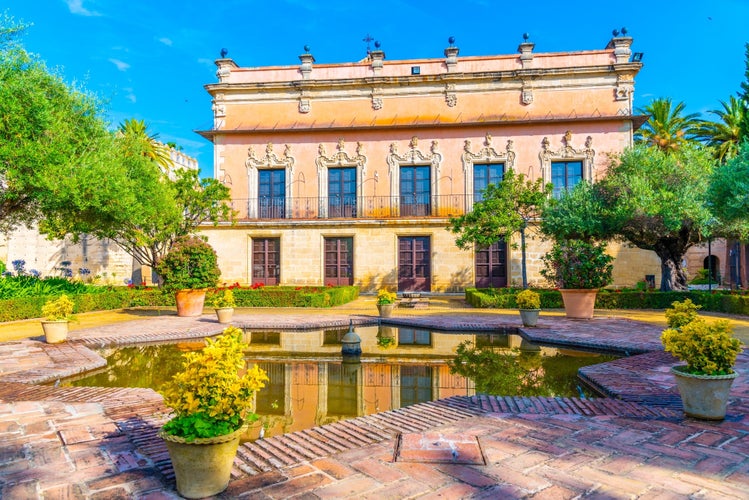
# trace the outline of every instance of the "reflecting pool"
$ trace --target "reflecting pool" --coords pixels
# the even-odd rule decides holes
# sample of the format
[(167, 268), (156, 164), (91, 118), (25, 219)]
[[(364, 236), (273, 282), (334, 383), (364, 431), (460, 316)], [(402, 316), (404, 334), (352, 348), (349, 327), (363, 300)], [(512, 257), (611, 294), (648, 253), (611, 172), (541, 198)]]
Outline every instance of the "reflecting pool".
[[(341, 340), (349, 329), (289, 331), (248, 331), (243, 335), (247, 344), (246, 357), (249, 364), (257, 364), (268, 373), (270, 381), (256, 396), (256, 412), (261, 416), (247, 439), (257, 437), (261, 430), (267, 436), (296, 431), (340, 420), (403, 407), (413, 404), (459, 395), (475, 395), (477, 386), (486, 391), (493, 387), (501, 387), (502, 395), (526, 395), (579, 396), (577, 371), (580, 367), (610, 360), (615, 356), (577, 352), (534, 345), (511, 333), (436, 332), (418, 328), (377, 326), (359, 326), (354, 329), (361, 339), (362, 356), (352, 359), (342, 359)], [(109, 361), (107, 368), (65, 381), (64, 386), (145, 387), (157, 390), (182, 366), (182, 353), (203, 347), (203, 341), (102, 349), (98, 352)], [(448, 362), (454, 359), (457, 347), (466, 341), (477, 347), (510, 353), (517, 358), (522, 370), (507, 370), (507, 374), (487, 373), (488, 378), (504, 380), (499, 386), (451, 373)], [(478, 377), (485, 377), (481, 370), (475, 370)], [(517, 376), (526, 369), (528, 376)]]

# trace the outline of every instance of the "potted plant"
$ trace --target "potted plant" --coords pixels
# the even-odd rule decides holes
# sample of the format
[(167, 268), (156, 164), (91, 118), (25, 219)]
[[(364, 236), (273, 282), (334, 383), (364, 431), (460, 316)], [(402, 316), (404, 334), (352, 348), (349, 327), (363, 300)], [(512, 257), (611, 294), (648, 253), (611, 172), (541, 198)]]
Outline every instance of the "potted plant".
[(211, 305), (215, 308), (218, 320), (219, 323), (224, 324), (231, 322), (235, 306), (235, 302), (232, 290), (228, 288), (219, 293), (218, 291), (211, 297)]
[(687, 298), (684, 302), (672, 302), (672, 308), (666, 310), (666, 317), (669, 328), (664, 330), (661, 337), (665, 350), (687, 364), (672, 367), (671, 371), (674, 375), (686, 415), (700, 419), (713, 420), (724, 420), (730, 388), (737, 375), (733, 368), (736, 358), (742, 349), (740, 341), (734, 336), (729, 320), (719, 320), (708, 322), (697, 315), (698, 307)]
[(554, 284), (561, 292), (567, 318), (588, 319), (593, 317), (596, 296), (599, 289), (613, 282), (613, 257), (605, 253), (606, 247), (605, 243), (596, 243), (591, 241), (570, 239), (556, 241), (549, 252), (542, 257), (545, 267), (540, 271), (541, 275)]
[(376, 336), (378, 348), (387, 349), (397, 346), (397, 339), (395, 333), (394, 327), (380, 325)]
[(202, 238), (195, 236), (185, 236), (178, 239), (167, 254), (156, 266), (156, 270), (162, 280), (162, 286), (166, 291), (175, 293), (178, 316), (198, 316), (202, 314), (205, 299), (206, 289), (216, 286), (221, 272), (217, 264), (217, 257), (213, 248)]
[(393, 292), (389, 292), (387, 289), (383, 288), (378, 291), (376, 304), (379, 312), (379, 315), (386, 318), (391, 316), (393, 310), (396, 304), (395, 303), (397, 299), (397, 294)]
[(527, 327), (536, 327), (540, 312), (540, 295), (535, 291), (528, 289), (524, 289), (516, 295), (515, 299), (517, 304), (523, 325)]
[(44, 319), (41, 321), (45, 337), (46, 342), (51, 344), (63, 342), (67, 339), (69, 325), (69, 321), (73, 319), (74, 302), (65, 294), (63, 294), (56, 299), (50, 299), (42, 306), (42, 315)]
[(248, 423), (257, 420), (257, 415), (252, 412), (253, 396), (268, 379), (265, 373), (256, 365), (245, 370), (244, 347), (242, 340), (242, 331), (234, 327), (229, 327), (214, 339), (207, 339), (203, 350), (184, 354), (185, 363), (181, 372), (177, 373), (160, 391), (164, 398), (164, 403), (171, 408), (174, 415), (162, 428), (159, 435), (166, 443), (175, 472), (177, 491), (186, 498), (200, 498), (215, 495), (227, 488), (240, 437)]

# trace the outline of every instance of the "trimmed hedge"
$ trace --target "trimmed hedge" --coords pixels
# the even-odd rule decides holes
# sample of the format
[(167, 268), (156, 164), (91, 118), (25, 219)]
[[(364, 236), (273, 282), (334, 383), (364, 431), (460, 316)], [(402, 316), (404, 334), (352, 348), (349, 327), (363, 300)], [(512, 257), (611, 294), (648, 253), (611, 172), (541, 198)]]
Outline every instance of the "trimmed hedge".
[(276, 286), (267, 286), (254, 289), (238, 288), (232, 289), (237, 307), (330, 307), (344, 304), (359, 297), (359, 288), (354, 286), (322, 287), (298, 287)]
[[(670, 292), (627, 290), (602, 290), (597, 297), (595, 307), (599, 309), (667, 309), (674, 301), (681, 301), (688, 298), (694, 303), (702, 306), (702, 311), (721, 312), (734, 314), (749, 315), (749, 295), (745, 292), (721, 291), (704, 291), (696, 290), (684, 292)], [(498, 289), (484, 289), (468, 288), (465, 293), (467, 302), (474, 307), (481, 308), (501, 308), (512, 309), (516, 308), (515, 295), (521, 290), (508, 288)], [(541, 308), (563, 308), (562, 296), (557, 290), (535, 289), (541, 295)]]
[[(256, 289), (233, 289), (237, 307), (330, 307), (350, 302), (359, 296), (359, 288), (354, 286), (335, 287), (264, 287)], [(153, 288), (102, 287), (100, 292), (69, 295), (75, 304), (74, 313), (119, 309), (135, 307), (175, 306), (174, 294)], [(42, 306), (53, 296), (34, 296), (0, 300), (0, 322), (4, 322), (34, 318), (40, 318)]]

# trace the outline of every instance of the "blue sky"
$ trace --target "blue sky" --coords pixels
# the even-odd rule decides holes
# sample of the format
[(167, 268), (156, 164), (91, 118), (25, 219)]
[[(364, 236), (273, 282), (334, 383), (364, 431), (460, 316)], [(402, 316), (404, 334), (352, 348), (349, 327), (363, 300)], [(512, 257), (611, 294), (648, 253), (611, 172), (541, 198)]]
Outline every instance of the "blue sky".
[(688, 112), (706, 113), (737, 92), (744, 77), (744, 45), (749, 39), (749, 0), (589, 2), (563, 1), (516, 2), (483, 0), (443, 1), (376, 0), (372, 2), (304, 0), (249, 1), (219, 0), (210, 3), (185, 0), (4, 0), (0, 7), (15, 20), (33, 24), (22, 39), (26, 49), (39, 55), (50, 67), (58, 68), (67, 82), (78, 82), (107, 101), (108, 118), (114, 126), (128, 118), (143, 119), (163, 142), (174, 141), (199, 161), (203, 175), (212, 175), (212, 144), (193, 131), (210, 128), (212, 121), (210, 97), (202, 86), (216, 81), (214, 61), (224, 47), (239, 66), (297, 65), (304, 46), (308, 44), (318, 63), (353, 62), (366, 56), (366, 44), (362, 39), (368, 34), (380, 41), (388, 59), (441, 58), (449, 36), (454, 36), (462, 56), (515, 53), (525, 31), (529, 33), (537, 52), (572, 51), (604, 48), (613, 30), (625, 26), (634, 39), (633, 50), (644, 53), (644, 67), (636, 81), (635, 105), (643, 106), (658, 96), (686, 102)]

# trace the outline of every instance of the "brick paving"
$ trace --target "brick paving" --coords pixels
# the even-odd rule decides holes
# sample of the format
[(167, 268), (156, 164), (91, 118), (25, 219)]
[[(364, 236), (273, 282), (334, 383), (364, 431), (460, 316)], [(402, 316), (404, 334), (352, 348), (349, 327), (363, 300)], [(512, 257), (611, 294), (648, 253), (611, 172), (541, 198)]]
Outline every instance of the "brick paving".
[[(749, 383), (746, 379), (749, 355), (740, 354), (726, 420), (716, 423), (684, 418), (669, 370), (676, 361), (663, 351), (658, 338), (662, 327), (621, 318), (597, 317), (587, 322), (543, 315), (538, 328), (520, 331), (526, 339), (562, 347), (604, 349), (625, 355), (622, 359), (581, 369), (582, 380), (608, 397), (587, 399), (484, 396), (455, 397), (244, 444), (237, 454), (232, 482), (221, 498), (749, 498)], [(160, 396), (151, 390), (55, 387), (56, 380), (101, 366), (103, 361), (90, 347), (201, 338), (222, 331), (212, 315), (184, 319), (166, 315), (74, 331), (69, 342), (52, 346), (34, 339), (0, 343), (0, 499), (62, 498), (69, 499), (139, 498), (148, 499), (177, 499), (168, 454), (156, 432), (167, 416)], [(335, 327), (376, 322), (372, 300), (362, 299), (348, 306), (326, 310), (258, 309), (236, 316), (234, 324), (251, 328)], [(441, 330), (503, 331), (520, 327), (517, 315), (455, 307), (446, 308), (433, 298), (428, 308), (397, 312), (389, 322)], [(482, 460), (461, 460), (462, 445), (474, 455), (479, 448)], [(397, 443), (407, 444), (408, 460), (398, 460)], [(449, 448), (458, 452), (456, 461), (437, 451)]]

